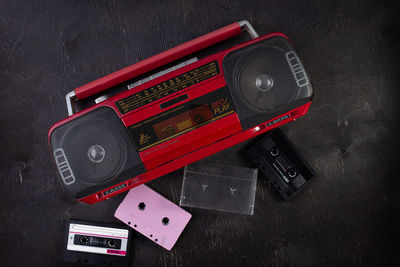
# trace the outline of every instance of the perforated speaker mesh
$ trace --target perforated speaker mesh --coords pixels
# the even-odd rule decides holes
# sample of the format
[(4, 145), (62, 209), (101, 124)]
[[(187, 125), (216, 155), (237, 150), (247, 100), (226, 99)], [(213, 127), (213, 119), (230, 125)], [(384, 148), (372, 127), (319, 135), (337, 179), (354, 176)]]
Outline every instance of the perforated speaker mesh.
[[(265, 47), (252, 50), (247, 55), (243, 56), (234, 69), (235, 83), (236, 91), (241, 94), (244, 99), (251, 108), (261, 111), (271, 111), (278, 106), (288, 102), (298, 93), (298, 90), (284, 90), (293, 86), (291, 79), (285, 78), (282, 74), (286, 72), (288, 67), (286, 62), (281, 60), (281, 59), (285, 57), (283, 50), (272, 47)], [(274, 61), (274, 65), (270, 63)]]
[(121, 167), (125, 165), (127, 150), (123, 140), (117, 131), (108, 126), (108, 122), (103, 119), (88, 118), (83, 120), (78, 124), (71, 128), (66, 134), (61, 144), (74, 171), (75, 177), (79, 177), (80, 179), (89, 183), (100, 183), (112, 178), (121, 170)]
[(106, 188), (124, 180), (131, 178), (145, 171), (141, 160), (132, 142), (127, 130), (115, 112), (112, 108), (100, 107), (70, 121), (53, 130), (50, 140), (55, 162), (59, 171), (62, 180), (69, 188), (76, 198), (82, 197)]
[[(228, 86), (233, 98), (238, 115), (244, 129), (248, 129), (306, 103), (311, 100), (312, 94), (312, 89), (301, 63), (289, 42), (284, 37), (272, 37), (234, 51), (230, 53), (224, 58), (223, 67)], [(298, 77), (295, 75), (303, 75)]]

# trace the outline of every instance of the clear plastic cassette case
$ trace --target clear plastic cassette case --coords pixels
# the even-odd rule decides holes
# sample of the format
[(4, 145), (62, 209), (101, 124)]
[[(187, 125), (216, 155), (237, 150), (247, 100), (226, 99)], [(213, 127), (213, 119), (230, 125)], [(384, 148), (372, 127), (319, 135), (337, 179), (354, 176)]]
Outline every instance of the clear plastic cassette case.
[(256, 185), (258, 170), (256, 169), (216, 164), (205, 163), (200, 161), (186, 166), (184, 170), (184, 174), (181, 192), (180, 205), (188, 207), (194, 207), (222, 211), (239, 213), (248, 215), (252, 215), (254, 211)]

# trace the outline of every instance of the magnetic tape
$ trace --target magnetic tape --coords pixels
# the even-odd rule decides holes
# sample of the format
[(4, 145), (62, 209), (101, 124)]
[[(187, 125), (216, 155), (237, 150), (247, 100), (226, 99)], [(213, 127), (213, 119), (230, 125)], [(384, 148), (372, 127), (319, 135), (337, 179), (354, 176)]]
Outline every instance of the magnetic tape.
[[(306, 114), (311, 103), (313, 93), (310, 81), (300, 60), (287, 37), (280, 33), (274, 33), (259, 37), (247, 21), (241, 21), (227, 26), (75, 89), (67, 95), (67, 105), (70, 116), (54, 125), (49, 132), (49, 142), (53, 157), (61, 178), (74, 197), (86, 203), (93, 203), (103, 200), (180, 168), (186, 165), (286, 123)], [(254, 39), (203, 58), (189, 60), (140, 80), (137, 77), (190, 55), (198, 51), (239, 34), (247, 29)], [(96, 104), (76, 113), (74, 102), (92, 96), (96, 96), (108, 89), (118, 87), (126, 89), (110, 97), (102, 96), (96, 99)]]

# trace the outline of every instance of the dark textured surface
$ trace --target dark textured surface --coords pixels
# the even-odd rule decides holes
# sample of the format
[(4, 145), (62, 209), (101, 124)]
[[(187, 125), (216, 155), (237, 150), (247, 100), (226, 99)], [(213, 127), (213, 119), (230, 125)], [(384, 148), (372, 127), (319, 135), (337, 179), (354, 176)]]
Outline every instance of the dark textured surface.
[[(173, 250), (168, 252), (137, 233), (133, 238), (133, 266), (288, 266), (389, 265), (400, 264), (400, 253), (398, 244), (399, 182), (398, 168), (399, 134), (399, 46), (398, 3), (386, 1), (195, 1), (144, 1), (10, 1), (0, 0), (0, 188), (0, 252), (1, 266), (70, 266), (61, 262), (64, 226), (68, 218), (116, 223), (112, 214), (124, 196), (91, 206), (72, 201), (58, 182), (56, 171), (51, 161), (47, 143), (47, 131), (52, 124), (66, 116), (64, 95), (75, 87), (237, 20), (249, 19), (260, 35), (279, 30), (292, 39), (312, 79), (315, 91), (314, 102), (308, 115), (282, 128), (291, 140), (314, 167), (319, 177), (303, 192), (290, 202), (281, 202), (278, 195), (262, 176), (258, 181), (254, 216), (248, 216), (194, 209), (188, 209), (194, 216)], [(177, 204), (182, 174), (181, 170), (149, 183), (151, 187)], [(211, 161), (235, 165), (252, 166), (240, 153), (249, 143), (234, 147), (211, 157)]]

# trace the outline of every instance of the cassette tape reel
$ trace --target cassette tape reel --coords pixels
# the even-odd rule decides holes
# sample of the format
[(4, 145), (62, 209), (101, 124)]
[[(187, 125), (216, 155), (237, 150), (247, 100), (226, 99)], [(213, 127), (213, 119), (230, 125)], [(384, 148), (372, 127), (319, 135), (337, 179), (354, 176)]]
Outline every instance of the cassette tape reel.
[(160, 195), (145, 185), (141, 185), (132, 189), (131, 189), (116, 211), (114, 216), (129, 226), (154, 242), (168, 250), (171, 250), (174, 245), (187, 224), (191, 217), (191, 214)]
[(247, 154), (253, 161), (264, 175), (270, 180), (272, 184), (277, 190), (284, 200), (289, 200), (296, 196), (301, 191), (315, 178), (315, 172), (306, 160), (301, 156), (297, 150), (280, 129), (276, 129), (269, 132), (248, 150)]
[(63, 256), (64, 261), (68, 262), (100, 266), (128, 266), (128, 260), (130, 252), (130, 245), (131, 231), (127, 228), (110, 225), (70, 220), (67, 225), (66, 234), (66, 245)]

